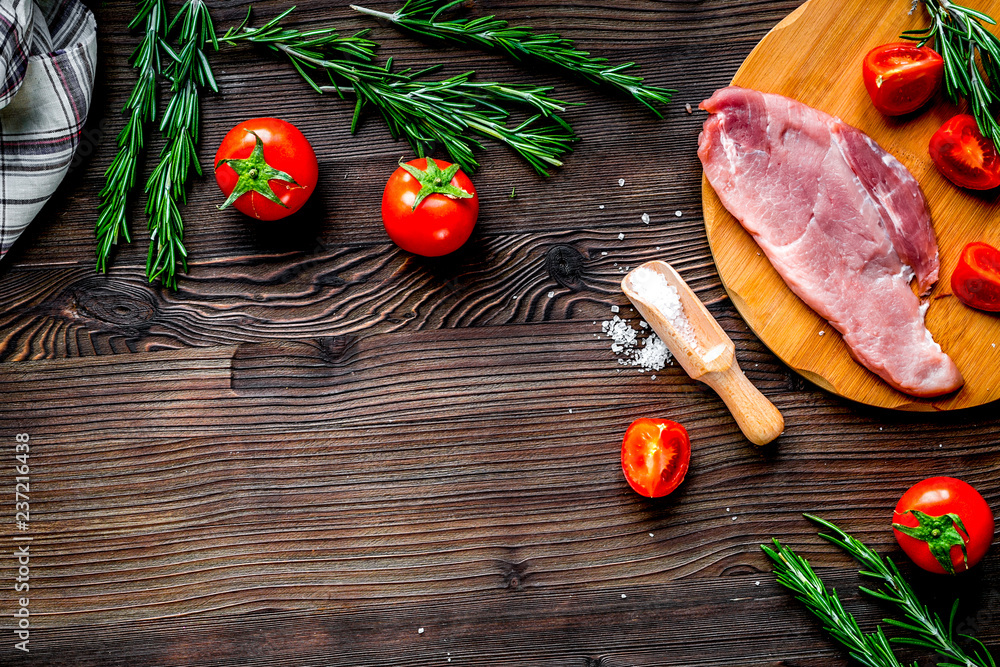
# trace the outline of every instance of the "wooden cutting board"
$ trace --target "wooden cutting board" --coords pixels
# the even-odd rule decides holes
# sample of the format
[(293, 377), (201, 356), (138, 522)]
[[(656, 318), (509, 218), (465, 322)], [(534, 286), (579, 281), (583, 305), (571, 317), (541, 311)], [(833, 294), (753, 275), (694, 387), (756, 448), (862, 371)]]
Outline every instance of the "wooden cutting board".
[[(703, 178), (703, 209), (709, 242), (722, 280), (737, 309), (760, 339), (791, 368), (821, 387), (852, 400), (875, 406), (916, 411), (949, 410), (975, 406), (1000, 399), (1000, 317), (969, 309), (950, 294), (950, 278), (962, 248), (970, 241), (982, 240), (1000, 248), (1000, 203), (995, 192), (985, 195), (959, 189), (938, 173), (927, 153), (928, 140), (941, 124), (961, 110), (940, 96), (923, 112), (897, 119), (882, 116), (873, 107), (862, 82), (861, 67), (863, 56), (876, 45), (897, 40), (901, 31), (925, 26), (927, 18), (921, 6), (909, 16), (910, 0), (810, 0), (774, 28), (748, 56), (734, 78), (732, 84), (787, 96), (841, 118), (869, 135), (910, 169), (920, 184), (927, 199), (940, 248), (942, 277), (930, 296), (927, 324), (935, 339), (954, 360), (967, 381), (961, 391), (936, 400), (917, 399), (897, 391), (852, 359), (840, 335), (789, 290), (750, 236), (725, 209), (707, 180)], [(972, 1), (972, 6), (1000, 17), (1000, 1)]]

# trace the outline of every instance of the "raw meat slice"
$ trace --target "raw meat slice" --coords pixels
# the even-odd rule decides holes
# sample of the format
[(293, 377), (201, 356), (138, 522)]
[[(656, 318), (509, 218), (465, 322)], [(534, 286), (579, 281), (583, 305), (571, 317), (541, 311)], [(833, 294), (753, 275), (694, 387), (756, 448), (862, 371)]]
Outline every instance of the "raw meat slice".
[(937, 247), (923, 195), (909, 171), (867, 136), (838, 119), (786, 97), (734, 87), (721, 89), (699, 106), (711, 113), (699, 138), (699, 154), (707, 177), (725, 206), (751, 234), (792, 291), (838, 330), (856, 359), (900, 391), (920, 397), (934, 397), (954, 391), (963, 384), (961, 373), (932, 337), (923, 320), (926, 309), (908, 285), (915, 274), (921, 293), (928, 291), (938, 277)]

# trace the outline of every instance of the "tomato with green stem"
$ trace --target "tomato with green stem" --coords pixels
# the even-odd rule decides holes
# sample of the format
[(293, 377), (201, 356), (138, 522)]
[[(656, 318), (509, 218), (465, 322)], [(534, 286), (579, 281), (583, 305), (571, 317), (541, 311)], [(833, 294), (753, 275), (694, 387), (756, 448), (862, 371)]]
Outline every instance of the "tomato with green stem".
[(953, 574), (964, 571), (978, 563), (990, 548), (994, 533), (994, 517), (984, 498), (969, 483), (950, 477), (933, 477), (919, 482), (908, 489), (899, 500), (893, 515), (894, 534), (900, 546), (919, 567), (931, 572)]
[(621, 461), (624, 474), (630, 486), (641, 495), (652, 498), (663, 497), (675, 490), (683, 480), (689, 468), (691, 450), (689, 437), (685, 428), (676, 422), (660, 419), (641, 418), (634, 421), (626, 431), (622, 444)]
[(220, 188), (227, 197), (220, 209), (233, 206), (247, 215), (263, 221), (273, 221), (292, 215), (305, 204), (315, 189), (318, 178), (318, 164), (314, 151), (305, 136), (292, 124), (276, 118), (257, 118), (238, 124), (223, 139), (215, 158), (215, 175)]
[(475, 187), (458, 165), (430, 158), (419, 158), (399, 165), (386, 184), (382, 202), (382, 218), (387, 233), (394, 243), (406, 251), (428, 257), (437, 257), (453, 253), (469, 239), (478, 217), (479, 199)]

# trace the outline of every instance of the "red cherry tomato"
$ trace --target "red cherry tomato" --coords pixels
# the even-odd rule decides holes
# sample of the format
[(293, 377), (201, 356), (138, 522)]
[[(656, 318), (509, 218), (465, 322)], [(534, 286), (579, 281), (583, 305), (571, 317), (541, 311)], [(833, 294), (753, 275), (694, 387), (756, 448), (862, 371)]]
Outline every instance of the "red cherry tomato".
[(920, 108), (934, 95), (942, 80), (945, 71), (942, 56), (926, 46), (918, 48), (914, 43), (897, 42), (877, 46), (866, 55), (863, 62), (863, 81), (874, 105), (881, 113), (892, 116), (907, 114)]
[(472, 232), (478, 216), (479, 199), (471, 180), (455, 165), (442, 160), (420, 158), (401, 165), (389, 178), (385, 188), (382, 203), (382, 219), (389, 237), (401, 248), (412, 253), (429, 257), (446, 255), (460, 248), (468, 239)]
[(1000, 312), (1000, 251), (988, 244), (981, 242), (975, 242), (967, 244), (962, 252), (957, 266), (951, 277), (952, 292), (963, 302), (971, 307), (992, 312)]
[(934, 477), (919, 482), (905, 492), (896, 506), (893, 518), (894, 534), (900, 546), (918, 566), (928, 571), (941, 574), (962, 572), (978, 563), (986, 553), (992, 543), (994, 532), (994, 518), (985, 500), (972, 486), (960, 480), (948, 477)]
[(939, 170), (950, 180), (961, 187), (977, 190), (988, 190), (1000, 186), (1000, 158), (992, 142), (981, 134), (974, 118), (966, 113), (955, 116), (943, 124), (931, 138), (928, 152)]
[(690, 442), (687, 432), (683, 426), (673, 421), (657, 419), (642, 418), (633, 422), (626, 431), (623, 442), (621, 458), (623, 471), (630, 486), (641, 495), (653, 498), (665, 496), (678, 487), (687, 473), (690, 460)]
[(313, 193), (318, 179), (318, 164), (314, 151), (305, 136), (292, 124), (276, 118), (257, 118), (238, 124), (224, 138), (215, 157), (215, 173), (218, 184), (228, 199), (220, 208), (233, 205), (242, 212), (259, 220), (270, 221), (281, 219), (299, 210)]

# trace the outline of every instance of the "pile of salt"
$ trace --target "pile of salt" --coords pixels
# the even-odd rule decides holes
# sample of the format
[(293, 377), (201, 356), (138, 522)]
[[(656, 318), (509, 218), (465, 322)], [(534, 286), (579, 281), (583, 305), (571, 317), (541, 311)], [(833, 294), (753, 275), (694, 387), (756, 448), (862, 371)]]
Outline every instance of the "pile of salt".
[(697, 343), (695, 333), (685, 314), (678, 291), (673, 285), (669, 284), (664, 276), (649, 268), (641, 267), (632, 272), (629, 280), (633, 291), (644, 301), (658, 310), (684, 340), (693, 345)]

